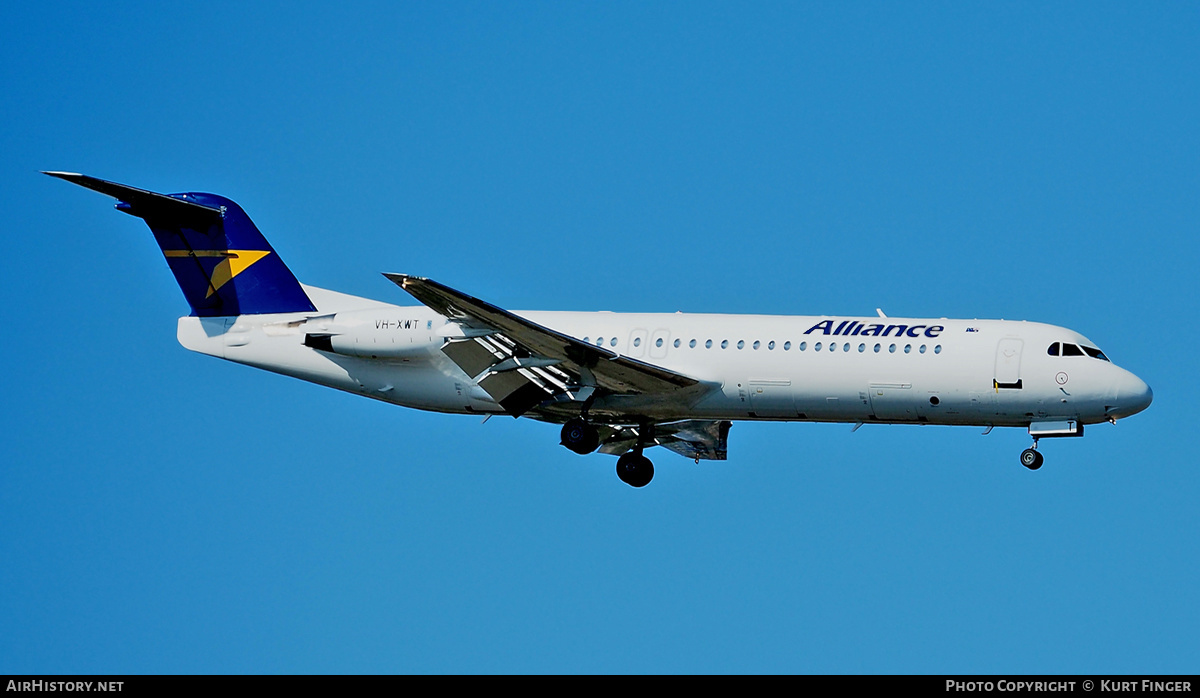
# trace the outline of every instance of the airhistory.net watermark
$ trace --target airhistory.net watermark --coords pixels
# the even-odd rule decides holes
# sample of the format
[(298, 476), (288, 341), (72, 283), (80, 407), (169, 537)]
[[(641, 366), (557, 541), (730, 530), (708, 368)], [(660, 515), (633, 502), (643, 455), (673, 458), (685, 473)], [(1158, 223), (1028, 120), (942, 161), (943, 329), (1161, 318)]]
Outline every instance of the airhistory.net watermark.
[(11, 679), (6, 682), (5, 690), (17, 692), (118, 692), (123, 691), (124, 681), (64, 681), (35, 679), (31, 680), (15, 680)]

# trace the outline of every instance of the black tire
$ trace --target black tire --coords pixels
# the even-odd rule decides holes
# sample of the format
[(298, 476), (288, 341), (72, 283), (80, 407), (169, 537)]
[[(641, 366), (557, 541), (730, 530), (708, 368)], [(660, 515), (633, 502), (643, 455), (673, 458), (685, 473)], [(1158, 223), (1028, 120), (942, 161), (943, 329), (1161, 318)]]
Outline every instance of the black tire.
[(563, 446), (580, 455), (585, 455), (595, 451), (599, 444), (599, 433), (595, 427), (581, 418), (574, 418), (565, 423), (560, 434), (560, 441)]
[(618, 459), (616, 469), (619, 479), (632, 487), (639, 488), (643, 487), (651, 481), (654, 475), (653, 463), (647, 458), (638, 453), (630, 452), (623, 455)]
[(1038, 470), (1042, 465), (1044, 460), (1042, 455), (1037, 451), (1031, 448), (1023, 451), (1020, 458), (1022, 465), (1031, 470)]

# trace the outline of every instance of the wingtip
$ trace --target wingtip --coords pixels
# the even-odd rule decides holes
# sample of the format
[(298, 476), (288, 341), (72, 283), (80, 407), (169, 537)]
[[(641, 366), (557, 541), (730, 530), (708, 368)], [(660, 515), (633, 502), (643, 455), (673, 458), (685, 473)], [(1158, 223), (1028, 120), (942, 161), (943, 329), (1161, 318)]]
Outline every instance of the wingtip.
[(384, 272), (382, 275), (389, 280), (403, 288), (410, 282), (419, 280), (421, 278), (406, 274)]

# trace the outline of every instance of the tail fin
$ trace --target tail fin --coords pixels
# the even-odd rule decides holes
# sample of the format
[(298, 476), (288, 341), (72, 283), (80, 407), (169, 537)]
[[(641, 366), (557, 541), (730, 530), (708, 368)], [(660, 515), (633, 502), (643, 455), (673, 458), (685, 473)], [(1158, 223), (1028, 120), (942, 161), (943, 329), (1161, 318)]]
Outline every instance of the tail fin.
[(315, 311), (315, 307), (296, 279), (243, 210), (233, 201), (217, 195), (201, 193), (159, 194), (75, 173), (44, 172), (48, 175), (118, 198), (117, 209), (145, 220), (153, 233), (195, 316), (204, 317)]

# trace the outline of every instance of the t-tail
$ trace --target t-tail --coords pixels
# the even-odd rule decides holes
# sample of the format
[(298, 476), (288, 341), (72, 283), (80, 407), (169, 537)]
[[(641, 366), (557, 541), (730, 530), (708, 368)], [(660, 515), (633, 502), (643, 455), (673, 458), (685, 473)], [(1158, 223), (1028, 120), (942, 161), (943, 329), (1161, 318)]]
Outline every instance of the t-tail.
[(50, 175), (118, 199), (116, 209), (142, 219), (148, 224), (195, 317), (210, 317), (316, 311), (315, 307), (297, 280), (242, 209), (233, 201), (217, 195), (193, 192), (164, 195), (75, 173), (44, 172)]

